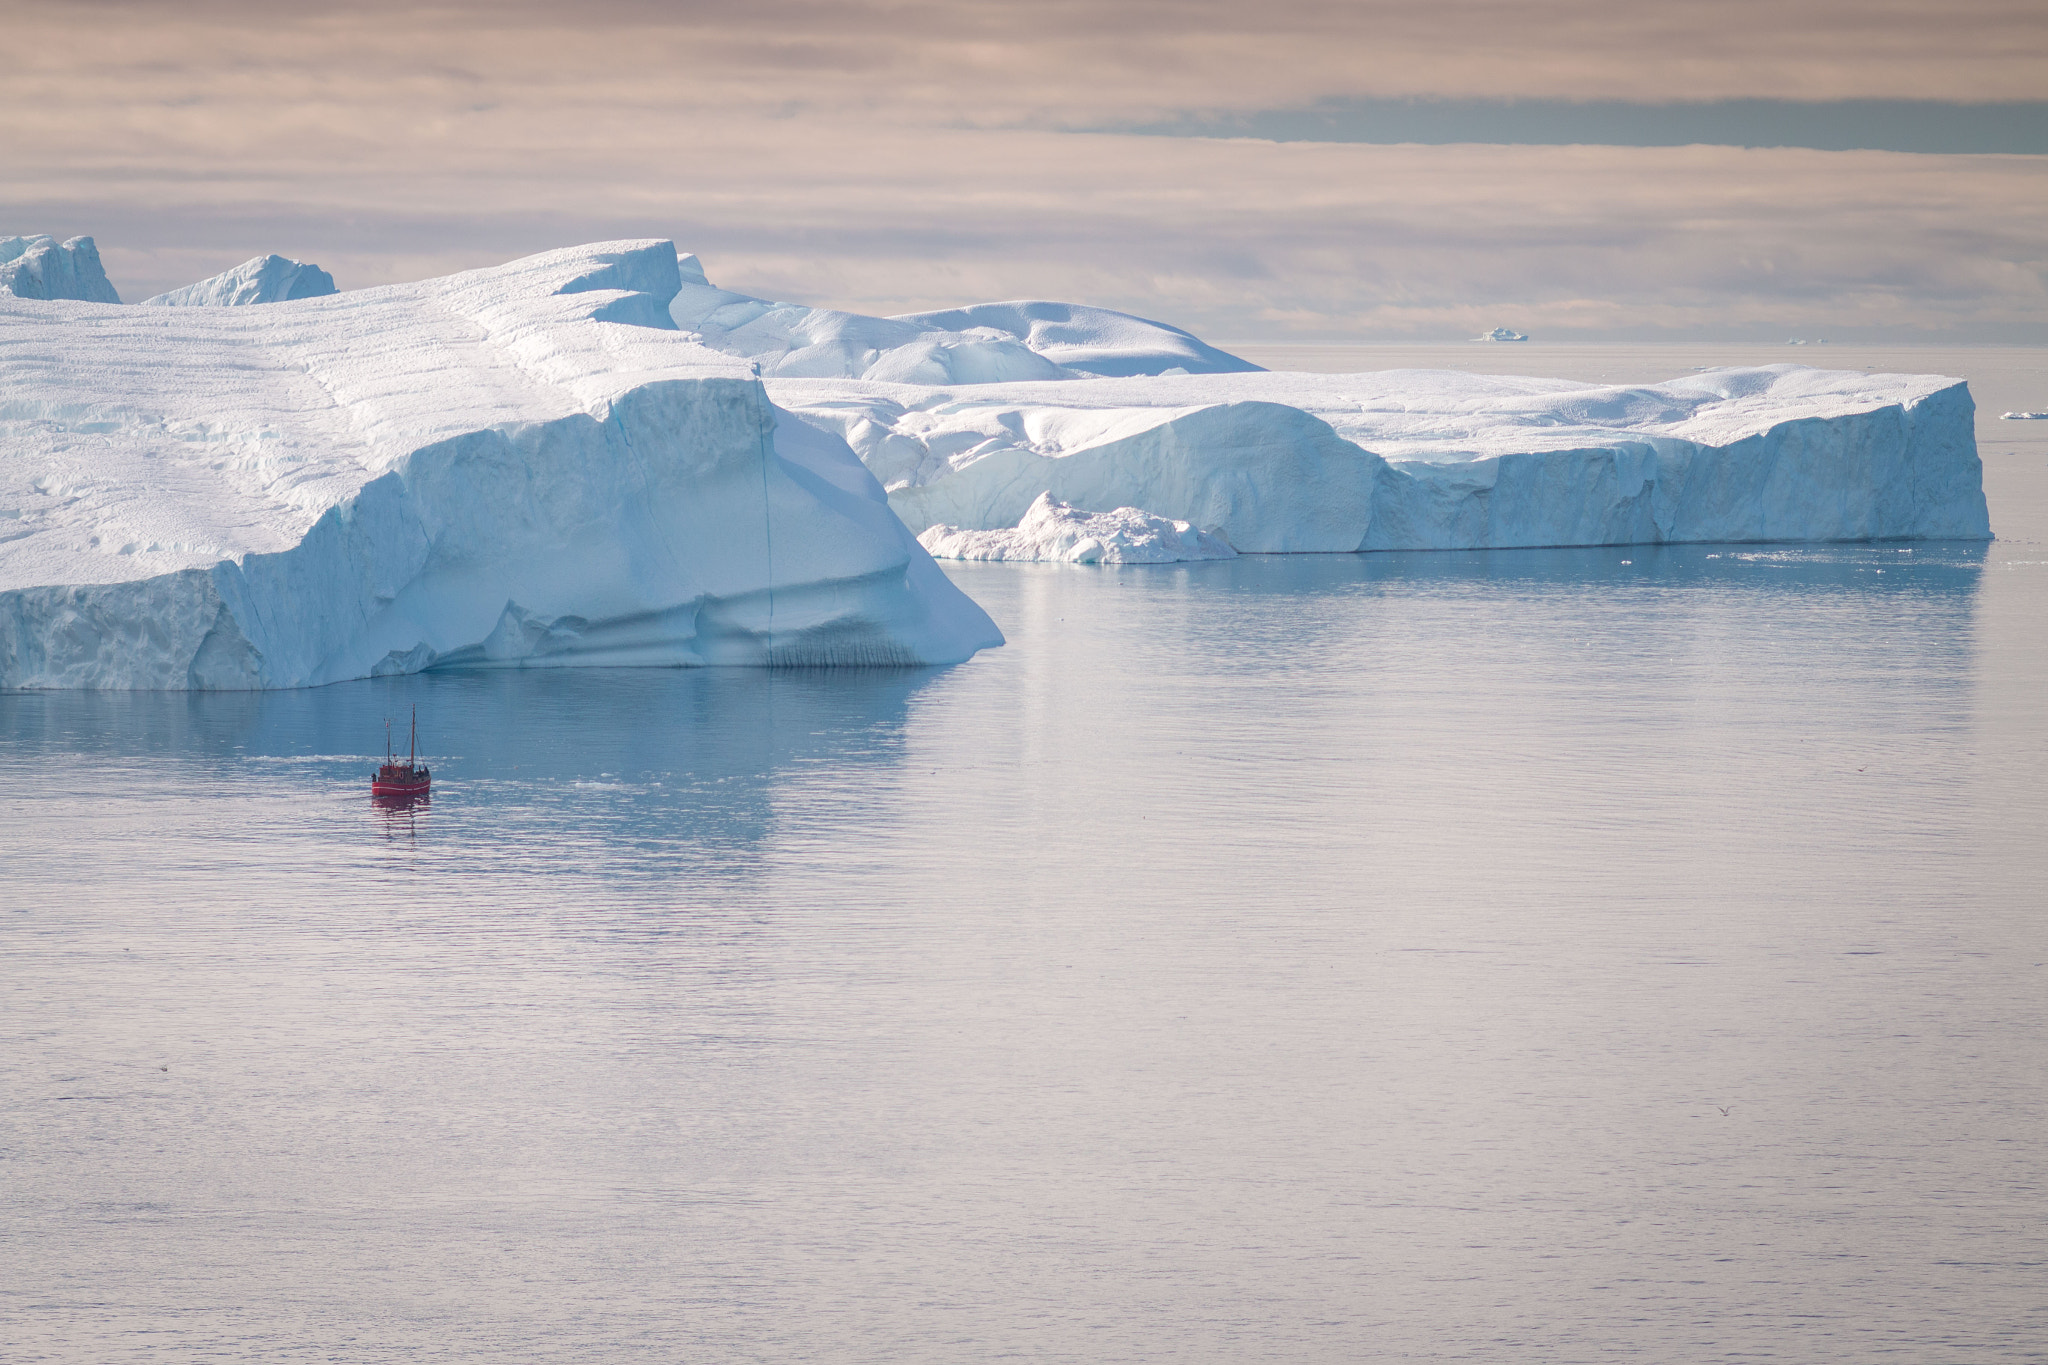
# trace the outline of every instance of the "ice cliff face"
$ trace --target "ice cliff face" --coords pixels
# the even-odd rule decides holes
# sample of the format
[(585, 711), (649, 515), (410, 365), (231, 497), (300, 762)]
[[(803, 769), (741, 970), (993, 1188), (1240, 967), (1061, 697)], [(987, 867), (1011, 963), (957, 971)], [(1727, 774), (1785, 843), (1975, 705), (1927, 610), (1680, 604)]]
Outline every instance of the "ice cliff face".
[(745, 363), (702, 348), (670, 329), (666, 307), (679, 282), (671, 244), (632, 241), (561, 251), (441, 280), (244, 308), (123, 308), (0, 297), (0, 687), (251, 688), (299, 686), (432, 667), (597, 664), (911, 664), (953, 662), (1001, 640), (991, 621), (950, 584), (889, 509), (881, 489), (840, 440), (777, 412)]
[(1102, 375), (1244, 372), (1259, 369), (1176, 328), (1108, 310), (1041, 301), (987, 304), (960, 309), (883, 318), (770, 301), (718, 289), (705, 282), (695, 256), (683, 257), (683, 283), (669, 309), (676, 325), (714, 349), (752, 361), (764, 376), (867, 379), (906, 384), (939, 385), (1068, 379)]
[(107, 279), (94, 240), (89, 236), (74, 237), (60, 244), (48, 235), (30, 236), (0, 236), (0, 295), (42, 300), (71, 299), (113, 304), (121, 302), (116, 291)]
[(1103, 513), (1084, 512), (1041, 493), (1014, 529), (968, 530), (944, 525), (929, 527), (918, 540), (935, 558), (986, 561), (999, 560), (1083, 563), (1150, 564), (1235, 558), (1235, 550), (1225, 541), (1185, 522), (1151, 515), (1141, 509), (1124, 507)]
[(257, 257), (219, 275), (143, 300), (144, 305), (167, 306), (227, 306), (271, 303), (330, 295), (337, 292), (331, 275), (316, 265), (303, 263), (274, 254)]
[(776, 378), (767, 385), (778, 404), (845, 439), (876, 474), (910, 527), (1013, 528), (1042, 493), (1081, 507), (1138, 507), (1224, 535), (1241, 552), (1299, 552), (1733, 541), (1819, 541), (1882, 538), (1987, 538), (1990, 534), (1968, 390), (1960, 381), (1926, 376), (1873, 375), (1779, 365), (1718, 371), (1639, 388), (1410, 370), (1358, 375), (1234, 374), (942, 387)]

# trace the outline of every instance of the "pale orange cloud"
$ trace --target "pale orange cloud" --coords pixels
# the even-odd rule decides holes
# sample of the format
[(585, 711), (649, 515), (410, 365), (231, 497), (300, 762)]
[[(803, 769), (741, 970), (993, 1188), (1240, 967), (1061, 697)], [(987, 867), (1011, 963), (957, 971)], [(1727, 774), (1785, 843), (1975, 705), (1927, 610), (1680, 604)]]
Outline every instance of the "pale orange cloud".
[(1015, 295), (1059, 296), (1130, 308), (1231, 338), (1453, 336), (1500, 322), (1591, 336), (1670, 331), (2048, 338), (2048, 158), (1679, 149), (1332, 146), (1135, 138), (1058, 131), (1194, 108), (1259, 108), (1348, 94), (2034, 98), (2047, 47), (2035, 4), (1483, 4), (953, 3), (762, 3), (295, 9), (233, 5), (47, 6), (1, 10), (16, 62), (0, 89), (5, 231), (95, 232), (127, 298), (170, 287), (268, 249), (320, 260), (348, 286), (435, 273), (575, 240), (634, 234), (676, 235), (734, 287), (882, 312)]

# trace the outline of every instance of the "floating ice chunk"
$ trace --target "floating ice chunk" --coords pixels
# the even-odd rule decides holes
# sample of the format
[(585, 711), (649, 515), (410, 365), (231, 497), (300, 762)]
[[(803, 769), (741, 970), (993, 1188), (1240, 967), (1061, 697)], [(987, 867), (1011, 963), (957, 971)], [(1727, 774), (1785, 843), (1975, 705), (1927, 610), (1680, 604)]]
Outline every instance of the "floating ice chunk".
[(456, 666), (930, 664), (957, 661), (1002, 640), (992, 622), (948, 580), (889, 508), (883, 490), (842, 441), (775, 409), (745, 363), (706, 349), (674, 331), (665, 308), (680, 279), (672, 243), (627, 241), (559, 251), (448, 278), (245, 308), (105, 308), (82, 302), (30, 303), (0, 294), (0, 497), (0, 687), (269, 689)]
[(1207, 533), (1184, 521), (1158, 517), (1131, 506), (1104, 513), (1086, 513), (1041, 493), (1013, 530), (966, 530), (941, 524), (930, 527), (918, 537), (921, 544), (938, 559), (1054, 561), (1080, 563), (1144, 564), (1234, 558), (1237, 552), (1222, 538)]
[(325, 296), (337, 292), (331, 275), (316, 265), (303, 263), (274, 254), (257, 257), (219, 275), (143, 300), (144, 305), (177, 306), (217, 306), (262, 304)]
[(1527, 335), (1504, 327), (1497, 327), (1473, 339), (1480, 341), (1499, 342), (1523, 342), (1529, 339)]
[(2001, 415), (2001, 420), (2048, 420), (2048, 411), (2025, 411), (2021, 412), (2007, 412)]
[(46, 235), (28, 236), (0, 236), (0, 294), (39, 300), (72, 300), (118, 304), (120, 297), (106, 277), (94, 240), (89, 236), (74, 237), (61, 243)]

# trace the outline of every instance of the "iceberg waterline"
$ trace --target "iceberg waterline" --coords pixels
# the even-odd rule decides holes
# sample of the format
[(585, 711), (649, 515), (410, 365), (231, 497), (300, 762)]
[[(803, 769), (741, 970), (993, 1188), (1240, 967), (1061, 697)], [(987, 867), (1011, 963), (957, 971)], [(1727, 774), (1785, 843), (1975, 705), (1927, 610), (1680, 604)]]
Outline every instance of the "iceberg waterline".
[(893, 665), (955, 662), (1002, 640), (991, 620), (948, 581), (888, 507), (883, 491), (840, 441), (777, 412), (746, 365), (693, 344), (670, 328), (665, 309), (679, 281), (671, 243), (627, 242), (572, 249), (440, 280), (246, 308), (141, 308), (0, 300), (0, 687), (251, 688), (300, 686), (445, 665), (686, 664)]
[[(992, 622), (951, 585), (909, 532), (939, 526), (979, 557), (1115, 558), (1175, 545), (1200, 550), (1209, 535), (1247, 552), (1317, 552), (1673, 542), (1989, 537), (1969, 394), (1958, 380), (1765, 366), (1624, 387), (1422, 371), (1353, 375), (1268, 374), (1163, 324), (1064, 303), (995, 304), (880, 320), (718, 291), (666, 241), (574, 248), (440, 280), (241, 308), (138, 308), (0, 297), (0, 687), (280, 687), (449, 665), (943, 663), (1002, 641)], [(202, 303), (293, 293), (297, 262), (261, 258), (183, 292)], [(7, 238), (16, 261), (84, 246)], [(1107, 538), (1068, 532), (1092, 516), (1119, 521)]]

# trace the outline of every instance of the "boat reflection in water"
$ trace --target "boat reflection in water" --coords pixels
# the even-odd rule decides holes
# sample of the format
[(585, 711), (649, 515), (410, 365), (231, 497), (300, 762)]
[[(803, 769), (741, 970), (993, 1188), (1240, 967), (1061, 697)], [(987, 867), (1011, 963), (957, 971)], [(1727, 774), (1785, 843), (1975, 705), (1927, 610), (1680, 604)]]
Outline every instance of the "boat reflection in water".
[(414, 796), (373, 796), (373, 807), (383, 835), (387, 840), (417, 843), (430, 818), (431, 802), (426, 794)]
[(402, 764), (396, 760), (392, 749), (387, 719), (387, 760), (379, 769), (372, 782), (372, 803), (384, 808), (406, 809), (430, 801), (430, 770), (417, 762), (417, 710), (414, 706), (408, 757)]

